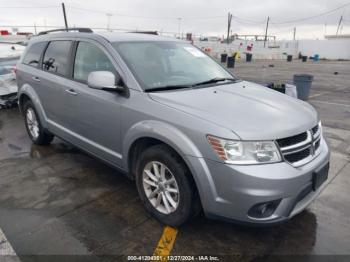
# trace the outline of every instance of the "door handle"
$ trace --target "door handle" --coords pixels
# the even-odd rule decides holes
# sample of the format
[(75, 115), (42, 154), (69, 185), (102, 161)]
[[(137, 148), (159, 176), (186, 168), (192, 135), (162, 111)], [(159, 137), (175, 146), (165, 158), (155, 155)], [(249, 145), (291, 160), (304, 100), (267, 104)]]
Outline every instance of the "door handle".
[(40, 82), (40, 78), (35, 76), (33, 76), (32, 79), (33, 80), (37, 82)]
[(75, 95), (74, 96), (78, 95), (77, 91), (76, 93), (74, 89), (66, 89), (68, 90), (64, 90), (71, 95)]

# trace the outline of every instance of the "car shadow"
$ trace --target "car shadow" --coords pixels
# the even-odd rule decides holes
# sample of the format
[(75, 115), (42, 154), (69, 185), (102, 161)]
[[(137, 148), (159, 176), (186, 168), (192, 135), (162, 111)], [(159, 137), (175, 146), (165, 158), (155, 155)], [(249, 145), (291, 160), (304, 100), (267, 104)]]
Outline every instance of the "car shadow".
[(228, 258), (237, 257), (249, 259), (263, 257), (267, 257), (271, 255), (303, 255), (311, 253), (315, 244), (317, 227), (317, 220), (315, 214), (307, 210), (304, 211), (287, 222), (275, 226), (255, 227), (208, 219), (203, 215), (199, 216), (189, 223), (179, 228), (179, 233), (175, 248), (173, 253), (180, 254), (188, 254), (201, 255), (205, 254), (222, 256)]

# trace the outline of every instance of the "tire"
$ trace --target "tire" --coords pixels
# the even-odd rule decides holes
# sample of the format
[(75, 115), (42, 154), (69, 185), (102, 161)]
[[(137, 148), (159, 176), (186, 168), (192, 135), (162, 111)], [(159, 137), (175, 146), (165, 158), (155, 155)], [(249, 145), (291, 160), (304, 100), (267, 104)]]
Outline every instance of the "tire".
[[(137, 165), (136, 172), (136, 182), (139, 195), (147, 211), (160, 222), (164, 224), (176, 227), (181, 225), (188, 221), (200, 212), (200, 203), (197, 191), (190, 173), (188, 169), (183, 161), (174, 150), (163, 144), (153, 146), (147, 149), (142, 153)], [(157, 165), (159, 170), (158, 177), (163, 177), (160, 173), (164, 164), (164, 176), (161, 182), (154, 182), (146, 172), (150, 172), (156, 174), (153, 163)], [(150, 201), (149, 196), (151, 196), (152, 192), (157, 190), (161, 191), (154, 196)], [(163, 198), (168, 202), (168, 207), (171, 209), (169, 213)], [(149, 181), (156, 183), (157, 187), (149, 185)], [(171, 178), (175, 178), (175, 182), (170, 183)], [(173, 202), (168, 201), (169, 194)], [(174, 193), (177, 187), (178, 193)], [(173, 205), (177, 206), (176, 209)]]
[[(23, 114), (24, 116), (26, 129), (29, 136), (33, 143), (37, 145), (49, 145), (52, 141), (54, 137), (53, 135), (44, 129), (42, 125), (36, 110), (32, 102), (29, 100), (30, 101), (26, 101), (23, 107)], [(31, 121), (32, 125), (29, 125)], [(32, 124), (35, 123), (35, 120), (37, 124)]]

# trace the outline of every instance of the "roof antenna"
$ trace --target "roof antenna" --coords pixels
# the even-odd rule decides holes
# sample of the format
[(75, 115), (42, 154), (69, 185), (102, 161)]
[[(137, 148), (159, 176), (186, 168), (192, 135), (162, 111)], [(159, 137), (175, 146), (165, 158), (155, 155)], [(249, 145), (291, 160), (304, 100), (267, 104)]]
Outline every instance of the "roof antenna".
[(63, 13), (65, 24), (66, 31), (68, 32), (68, 26), (66, 14), (65, 5), (66, 4), (62, 3), (62, 7)]

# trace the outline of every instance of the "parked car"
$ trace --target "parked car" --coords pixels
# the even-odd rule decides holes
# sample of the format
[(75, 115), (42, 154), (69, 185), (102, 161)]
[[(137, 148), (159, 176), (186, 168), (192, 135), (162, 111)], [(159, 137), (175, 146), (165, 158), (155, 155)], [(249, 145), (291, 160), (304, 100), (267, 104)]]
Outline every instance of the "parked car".
[(16, 80), (15, 69), (16, 65), (19, 60), (19, 57), (15, 58), (0, 58), (0, 97), (11, 94), (16, 93), (17, 93), (17, 85)]
[(22, 42), (21, 44), (8, 42), (0, 42), (0, 109), (4, 107), (9, 107), (17, 103), (17, 89), (18, 91), (16, 80), (15, 69), (16, 65), (19, 60), (20, 56), (24, 49)]
[(328, 174), (330, 153), (322, 134), (322, 126), (317, 113), (311, 105), (259, 85), (238, 79), (223, 67), (196, 47), (179, 40), (152, 35), (129, 33), (93, 33), (88, 30), (74, 29), (84, 32), (46, 33), (32, 38), (23, 56), (17, 66), (17, 81), (19, 89), (19, 102), (29, 136), (36, 145), (47, 145), (57, 136), (113, 166), (135, 180), (140, 198), (148, 211), (161, 222), (173, 226), (181, 225), (203, 210), (206, 217), (217, 218), (253, 224), (271, 224), (285, 221), (305, 209), (318, 194)]

